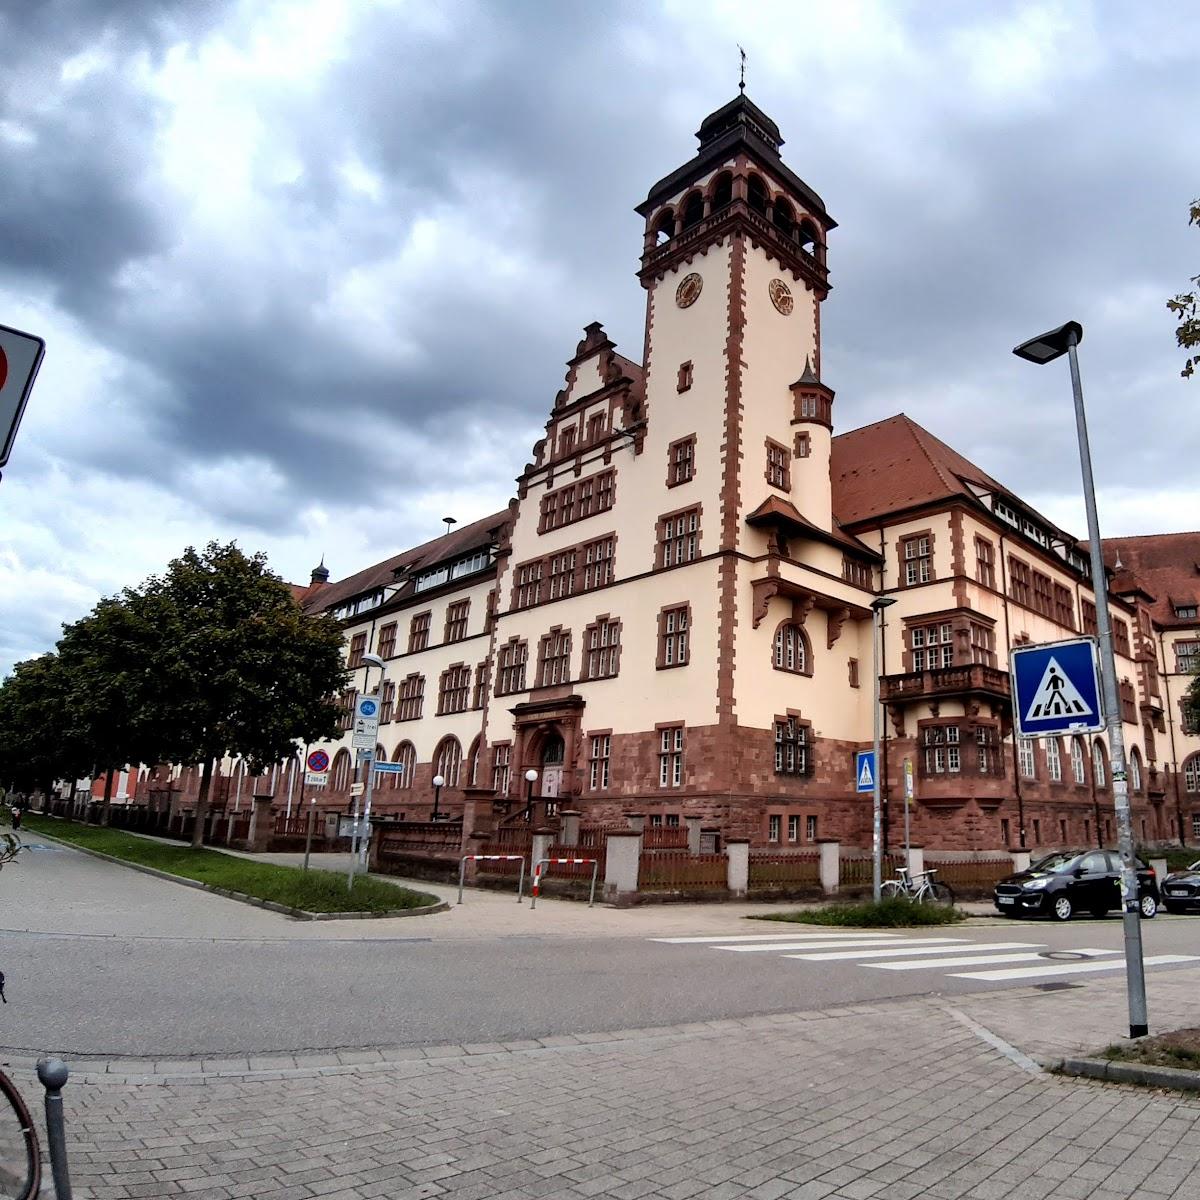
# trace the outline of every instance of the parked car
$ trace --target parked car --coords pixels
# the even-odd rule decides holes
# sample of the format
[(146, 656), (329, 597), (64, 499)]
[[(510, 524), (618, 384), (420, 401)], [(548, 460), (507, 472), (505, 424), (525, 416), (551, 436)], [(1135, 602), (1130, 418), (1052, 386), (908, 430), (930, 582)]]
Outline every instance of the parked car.
[(1169, 913), (1182, 913), (1194, 908), (1200, 908), (1200, 861), (1196, 861), (1184, 870), (1168, 874), (1162, 885), (1162, 903)]
[[(1102, 850), (1062, 852), (1050, 855), (1031, 865), (1029, 869), (1001, 880), (994, 889), (994, 904), (1001, 913), (1012, 916), (1047, 915), (1064, 922), (1077, 912), (1084, 911), (1098, 917), (1120, 907), (1120, 860), (1118, 854)], [(1155, 917), (1159, 904), (1159, 892), (1155, 870), (1140, 860), (1136, 860), (1139, 885), (1139, 907), (1142, 918)], [(1196, 876), (1195, 895), (1200, 902), (1200, 878)]]

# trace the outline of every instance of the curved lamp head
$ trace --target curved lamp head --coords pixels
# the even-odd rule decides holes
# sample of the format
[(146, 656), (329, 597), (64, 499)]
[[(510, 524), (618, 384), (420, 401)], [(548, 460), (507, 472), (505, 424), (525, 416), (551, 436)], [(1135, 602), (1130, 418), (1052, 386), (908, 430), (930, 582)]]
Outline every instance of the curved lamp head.
[(537, 780), (538, 776), (538, 772), (531, 768), (525, 772), (525, 777), (526, 781), (531, 783)]
[(1082, 341), (1083, 331), (1079, 322), (1071, 321), (1058, 328), (1047, 332), (1023, 343), (1014, 348), (1013, 353), (1017, 356), (1039, 365), (1047, 363), (1056, 359), (1067, 352), (1072, 345), (1077, 345)]
[(362, 664), (376, 667), (382, 670), (385, 668), (385, 662), (380, 656), (370, 653), (364, 653), (361, 658)]
[(433, 776), (432, 784), (437, 788), (444, 786), (445, 781), (444, 777), (440, 775)]

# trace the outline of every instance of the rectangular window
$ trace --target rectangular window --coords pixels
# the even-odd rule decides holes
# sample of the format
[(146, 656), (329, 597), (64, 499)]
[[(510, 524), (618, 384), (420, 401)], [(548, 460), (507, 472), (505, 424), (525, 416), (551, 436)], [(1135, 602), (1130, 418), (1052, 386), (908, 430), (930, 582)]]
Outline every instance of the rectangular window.
[(1029, 779), (1035, 778), (1035, 760), (1033, 740), (1029, 738), (1018, 738), (1019, 765), (1022, 778)]
[(795, 458), (808, 458), (811, 454), (811, 441), (810, 434), (806, 432), (800, 432), (795, 435), (794, 454)]
[(1128, 625), (1123, 619), (1112, 617), (1112, 632), (1115, 652), (1128, 658), (1132, 657)]
[(1043, 615), (1049, 616), (1053, 615), (1052, 582), (1049, 577), (1038, 571), (1033, 571), (1032, 576), (1033, 604), (1034, 610)]
[(768, 818), (768, 842), (773, 843), (779, 843), (781, 839), (781, 817), (777, 814), (771, 814)]
[(380, 627), (378, 642), (378, 655), (385, 660), (394, 656), (397, 637), (397, 623), (393, 621)]
[(471, 669), (463, 664), (454, 664), (442, 673), (439, 680), (438, 715), (463, 712), (467, 710), (471, 679)]
[(769, 485), (785, 491), (790, 491), (790, 456), (786, 447), (768, 438), (765, 443), (766, 455), (766, 479)]
[(590, 742), (589, 771), (589, 785), (591, 790), (603, 790), (609, 787), (610, 777), (611, 734), (592, 735)]
[(428, 647), (431, 618), (431, 613), (427, 611), (413, 617), (410, 624), (410, 628), (408, 652), (412, 653), (424, 650)]
[(1008, 818), (1000, 818), (1001, 836), (1001, 844), (1006, 847), (1010, 845), (1010, 823)]
[(936, 774), (959, 773), (961, 769), (960, 727), (953, 725), (933, 725), (923, 728), (922, 740), (924, 751), (924, 768), (926, 774)]
[(808, 742), (808, 726), (799, 723), (793, 716), (784, 720), (775, 722), (775, 770), (777, 774), (803, 776), (809, 773), (810, 760)]
[(1193, 620), (1197, 618), (1198, 612), (1198, 606), (1194, 604), (1173, 605), (1176, 619), (1187, 620)]
[(976, 622), (970, 624), (972, 651), (972, 661), (978, 663), (992, 667), (996, 667), (995, 640), (994, 630)]
[(510, 776), (511, 742), (497, 743), (493, 748), (493, 790), (500, 795), (506, 795), (509, 789)]
[(1181, 732), (1185, 734), (1193, 734), (1200, 733), (1200, 703), (1185, 697), (1179, 701)]
[(818, 819), (816, 815), (809, 815), (805, 817), (806, 829), (805, 837), (807, 842), (811, 843), (817, 841), (818, 831)]
[(1014, 600), (1026, 606), (1031, 606), (1032, 598), (1030, 571), (1029, 565), (1011, 556), (1009, 560), (1010, 572), (1010, 594)]
[(694, 435), (669, 443), (669, 460), (667, 486), (672, 487), (688, 482), (694, 478), (696, 439)]
[(1073, 778), (1076, 785), (1082, 785), (1086, 782), (1084, 755), (1082, 743), (1078, 737), (1073, 737), (1071, 741), (1071, 754)]
[(418, 674), (413, 674), (404, 679), (400, 684), (399, 693), (399, 705), (397, 719), (401, 721), (420, 719), (423, 703), (424, 677)]
[(1067, 820), (1064, 818), (1060, 818), (1059, 822), (1060, 830), (1060, 843), (1064, 846), (1068, 844), (1068, 835)]
[(1122, 715), (1122, 722), (1137, 725), (1137, 711), (1135, 690), (1132, 682), (1126, 679), (1121, 681), (1119, 685), (1119, 699)]
[(680, 363), (677, 374), (677, 392), (681, 393), (690, 389), (693, 382), (693, 364), (691, 360)]
[(788, 843), (798, 843), (800, 840), (800, 816), (796, 814), (792, 814), (788, 816)]
[(610, 469), (546, 494), (542, 497), (540, 505), (541, 518), (539, 532), (556, 529), (612, 507), (615, 490), (615, 471)]
[(910, 586), (931, 581), (933, 577), (930, 537), (926, 535), (903, 538), (901, 543), (905, 586)]
[(1174, 642), (1175, 662), (1175, 672), (1181, 674), (1194, 674), (1200, 672), (1200, 641), (1189, 641)]
[(548, 578), (550, 600), (561, 599), (574, 593), (576, 552), (573, 547), (550, 556)]
[(366, 644), (367, 634), (364, 632), (353, 635), (351, 642), (347, 667), (352, 670), (362, 666), (363, 656), (366, 651)]
[(598, 413), (589, 417), (587, 424), (587, 440), (589, 445), (596, 445), (605, 435), (607, 423), (607, 413)]
[(447, 643), (457, 642), (465, 639), (467, 635), (470, 599), (450, 603), (447, 608), (444, 636)]
[(860, 687), (860, 677), (859, 660), (851, 657), (848, 661), (848, 682), (851, 687), (856, 688)]
[(1041, 845), (1041, 832), (1040, 821), (1037, 817), (1032, 820), (1034, 845)]
[(542, 579), (543, 563), (540, 559), (518, 565), (515, 571), (513, 598), (513, 608), (518, 609), (527, 608), (542, 602)]
[(608, 585), (614, 577), (615, 536), (610, 536), (588, 543), (583, 547), (584, 565), (582, 588), (586, 591)]
[(954, 661), (953, 638), (952, 628), (949, 622), (942, 622), (933, 625), (909, 627), (912, 662), (911, 671), (936, 670), (952, 666)]
[(584, 651), (584, 679), (595, 679), (615, 677), (618, 672), (620, 648), (620, 623), (616, 619), (598, 618), (597, 622), (586, 627)]
[(684, 738), (684, 726), (678, 726), (660, 729), (659, 771), (659, 787), (681, 787), (683, 772)]
[(1085, 599), (1081, 602), (1083, 633), (1095, 637), (1098, 633), (1098, 616), (1095, 604)]
[(995, 589), (994, 547), (990, 541), (980, 537), (975, 537), (975, 544), (977, 561), (976, 578), (979, 583), (991, 589)]
[(497, 656), (497, 670), (496, 695), (512, 694), (526, 690), (526, 668), (528, 653), (527, 642), (513, 639), (499, 649)]
[(342, 693), (339, 704), (340, 711), (338, 720), (340, 728), (344, 731), (348, 731), (352, 727), (357, 694), (355, 690), (351, 689)]
[(872, 570), (869, 564), (843, 556), (842, 569), (842, 576), (846, 581), (863, 588), (872, 588)]
[(1056, 623), (1070, 630), (1075, 630), (1074, 608), (1071, 590), (1063, 585), (1055, 583), (1054, 588), (1054, 619)]
[(700, 533), (699, 527), (700, 513), (699, 508), (660, 518), (658, 527), (656, 567), (660, 569), (694, 561), (698, 557)]
[(559, 442), (560, 448), (560, 454), (568, 454), (574, 451), (577, 431), (575, 427), (570, 427), (563, 430), (560, 436)]
[(395, 682), (388, 681), (384, 683), (380, 709), (380, 724), (392, 722), (394, 716), (395, 694)]
[(1044, 740), (1048, 774), (1049, 780), (1054, 783), (1060, 783), (1062, 779), (1062, 766), (1059, 740), (1055, 737), (1049, 737)]
[(659, 616), (659, 666), (663, 668), (679, 667), (687, 665), (689, 658), (689, 615), (687, 606), (663, 609)]
[(489, 663), (485, 661), (478, 664), (475, 669), (475, 679), (472, 703), (472, 707), (477, 710), (484, 708), (487, 702), (489, 679)]
[(1192, 818), (1192, 833), (1194, 838), (1200, 839), (1200, 813), (1193, 813)]
[(539, 650), (539, 664), (538, 687), (545, 687), (570, 682), (571, 631), (555, 628), (541, 639)]

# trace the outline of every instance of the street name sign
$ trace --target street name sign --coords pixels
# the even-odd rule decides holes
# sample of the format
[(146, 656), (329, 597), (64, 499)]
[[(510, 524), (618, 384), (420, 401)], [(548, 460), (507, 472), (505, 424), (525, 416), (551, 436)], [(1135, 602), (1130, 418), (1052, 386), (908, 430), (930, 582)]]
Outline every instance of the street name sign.
[(327, 786), (328, 780), (328, 772), (314, 772), (310, 771), (305, 773), (305, 782), (306, 786), (319, 787), (323, 787)]
[(44, 339), (0, 324), (0, 437), (4, 438), (0, 450), (0, 469), (7, 464), (25, 407), (44, 354), (45, 346)]
[(874, 793), (875, 761), (874, 750), (855, 752), (855, 767), (856, 789), (857, 793)]
[(356, 700), (352, 730), (352, 746), (356, 749), (374, 749), (377, 740), (380, 714), (380, 703), (378, 697), (373, 694), (359, 695)]
[(1016, 731), (1019, 736), (1030, 737), (1099, 732), (1105, 728), (1100, 686), (1097, 642), (1093, 637), (1083, 637), (1046, 644), (1016, 647), (1009, 653)]
[(374, 763), (374, 769), (377, 773), (388, 774), (402, 775), (405, 768), (403, 762), (383, 762), (382, 761)]
[(353, 797), (363, 795), (365, 788), (365, 784), (361, 782), (356, 782), (351, 784), (350, 789), (350, 795)]

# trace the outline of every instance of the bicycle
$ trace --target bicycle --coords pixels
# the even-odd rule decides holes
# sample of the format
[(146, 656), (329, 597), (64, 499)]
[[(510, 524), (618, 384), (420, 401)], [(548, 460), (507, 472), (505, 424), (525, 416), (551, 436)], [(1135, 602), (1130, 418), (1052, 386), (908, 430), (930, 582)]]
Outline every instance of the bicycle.
[[(41, 1157), (36, 1125), (20, 1093), (6, 1073), (0, 1069), (0, 1200), (33, 1200), (43, 1194)], [(38, 1078), (45, 1090), (45, 1115), (49, 1157), (56, 1200), (71, 1200), (63, 1117), (61, 1090), (69, 1075), (65, 1065), (58, 1059), (41, 1059), (37, 1065)]]
[(948, 906), (954, 904), (954, 893), (948, 884), (933, 879), (937, 869), (930, 869), (911, 876), (907, 867), (897, 867), (897, 878), (884, 881), (881, 888), (881, 899), (906, 899), (916, 903), (930, 903)]

